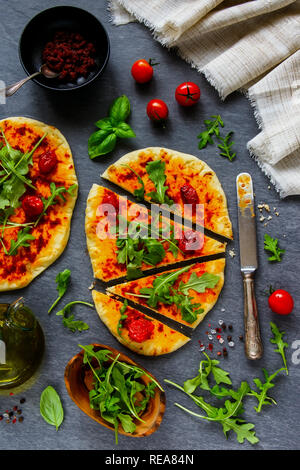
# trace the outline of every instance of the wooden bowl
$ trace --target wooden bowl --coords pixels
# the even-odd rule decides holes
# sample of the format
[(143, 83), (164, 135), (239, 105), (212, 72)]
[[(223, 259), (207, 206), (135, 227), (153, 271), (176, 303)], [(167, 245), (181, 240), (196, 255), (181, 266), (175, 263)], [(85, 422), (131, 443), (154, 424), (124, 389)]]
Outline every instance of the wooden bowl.
[[(84, 351), (82, 350), (70, 360), (66, 367), (64, 377), (67, 390), (71, 398), (79, 408), (91, 418), (107, 428), (114, 431), (113, 425), (104, 420), (101, 416), (98, 410), (94, 410), (90, 407), (89, 392), (93, 387), (90, 372), (83, 365), (83, 361)], [(165, 393), (156, 386), (154, 396), (150, 398), (147, 408), (140, 417), (145, 421), (143, 423), (135, 419), (136, 429), (134, 433), (126, 433), (123, 429), (119, 424), (119, 433), (125, 435), (132, 437), (143, 437), (151, 434), (158, 429), (161, 423), (165, 409), (165, 401), (166, 403)], [(95, 350), (104, 349), (110, 350), (112, 357), (116, 357), (120, 353), (119, 360), (128, 364), (137, 366), (144, 370), (153, 378), (155, 377), (138, 364), (133, 361), (129, 357), (113, 348), (102, 344), (93, 344)], [(152, 380), (145, 375), (139, 379), (146, 385)]]

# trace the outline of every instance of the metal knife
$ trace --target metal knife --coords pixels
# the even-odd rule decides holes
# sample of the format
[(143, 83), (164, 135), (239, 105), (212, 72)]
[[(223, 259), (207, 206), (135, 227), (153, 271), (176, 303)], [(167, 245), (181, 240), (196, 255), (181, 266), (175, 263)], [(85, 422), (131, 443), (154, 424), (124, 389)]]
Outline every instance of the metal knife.
[(239, 242), (240, 246), (240, 260), (244, 289), (244, 315), (245, 337), (245, 351), (248, 358), (253, 360), (261, 358), (263, 354), (263, 348), (260, 333), (259, 321), (254, 286), (254, 276), (258, 266), (257, 257), (256, 224), (254, 205), (253, 185), (251, 175), (247, 173), (240, 173), (237, 177), (236, 181), (238, 208)]

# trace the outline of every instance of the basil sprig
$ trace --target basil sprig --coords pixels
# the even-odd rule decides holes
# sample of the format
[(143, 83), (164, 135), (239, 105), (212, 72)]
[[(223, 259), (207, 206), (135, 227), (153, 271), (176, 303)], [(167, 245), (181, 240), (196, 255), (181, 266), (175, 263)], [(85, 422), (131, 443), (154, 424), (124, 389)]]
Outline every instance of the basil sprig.
[(88, 152), (91, 159), (110, 153), (115, 147), (118, 138), (131, 138), (136, 136), (130, 125), (125, 122), (130, 114), (130, 103), (128, 99), (125, 95), (122, 95), (113, 102), (110, 108), (108, 117), (99, 120), (94, 124), (100, 129), (92, 133), (88, 141)]

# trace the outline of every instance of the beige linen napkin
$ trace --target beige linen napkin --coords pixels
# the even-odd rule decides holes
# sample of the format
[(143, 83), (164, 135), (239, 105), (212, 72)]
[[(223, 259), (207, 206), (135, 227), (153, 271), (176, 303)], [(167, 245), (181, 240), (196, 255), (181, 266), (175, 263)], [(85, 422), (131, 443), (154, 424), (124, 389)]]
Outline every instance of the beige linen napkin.
[(114, 24), (123, 24), (135, 20), (142, 22), (152, 30), (155, 38), (167, 47), (176, 46), (180, 55), (205, 76), (218, 91), (222, 100), (234, 91), (240, 89), (246, 91), (253, 106), (261, 131), (248, 145), (249, 150), (265, 173), (269, 176), (282, 197), (293, 194), (300, 194), (300, 158), (299, 109), (300, 77), (299, 73), (300, 21), (300, 0), (253, 0), (249, 1), (209, 0), (130, 0), (113, 0), (109, 3)]

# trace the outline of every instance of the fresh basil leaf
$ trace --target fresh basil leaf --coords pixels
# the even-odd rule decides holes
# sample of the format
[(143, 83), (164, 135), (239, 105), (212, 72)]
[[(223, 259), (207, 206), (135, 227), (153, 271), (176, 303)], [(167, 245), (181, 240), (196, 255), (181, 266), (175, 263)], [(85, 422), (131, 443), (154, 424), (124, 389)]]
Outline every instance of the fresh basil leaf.
[(130, 113), (130, 104), (129, 100), (126, 95), (122, 95), (115, 100), (111, 106), (109, 112), (109, 117), (113, 119), (115, 123), (118, 123), (126, 121)]
[(114, 130), (113, 123), (112, 125), (112, 120), (108, 117), (106, 118), (104, 118), (96, 122), (95, 125), (101, 129), (108, 132), (108, 133), (112, 133)]
[(64, 417), (64, 413), (61, 401), (59, 396), (55, 389), (51, 386), (48, 386), (42, 393), (40, 399), (40, 413), (43, 418), (49, 424), (56, 427), (57, 431), (63, 421)]
[(131, 138), (136, 137), (136, 135), (132, 129), (130, 125), (124, 122), (122, 122), (118, 124), (115, 130), (117, 137), (124, 138)]
[(90, 137), (88, 143), (88, 150), (90, 158), (92, 159), (99, 156), (104, 155), (112, 151), (115, 147), (117, 138), (115, 133), (109, 133), (101, 129), (93, 133)]

